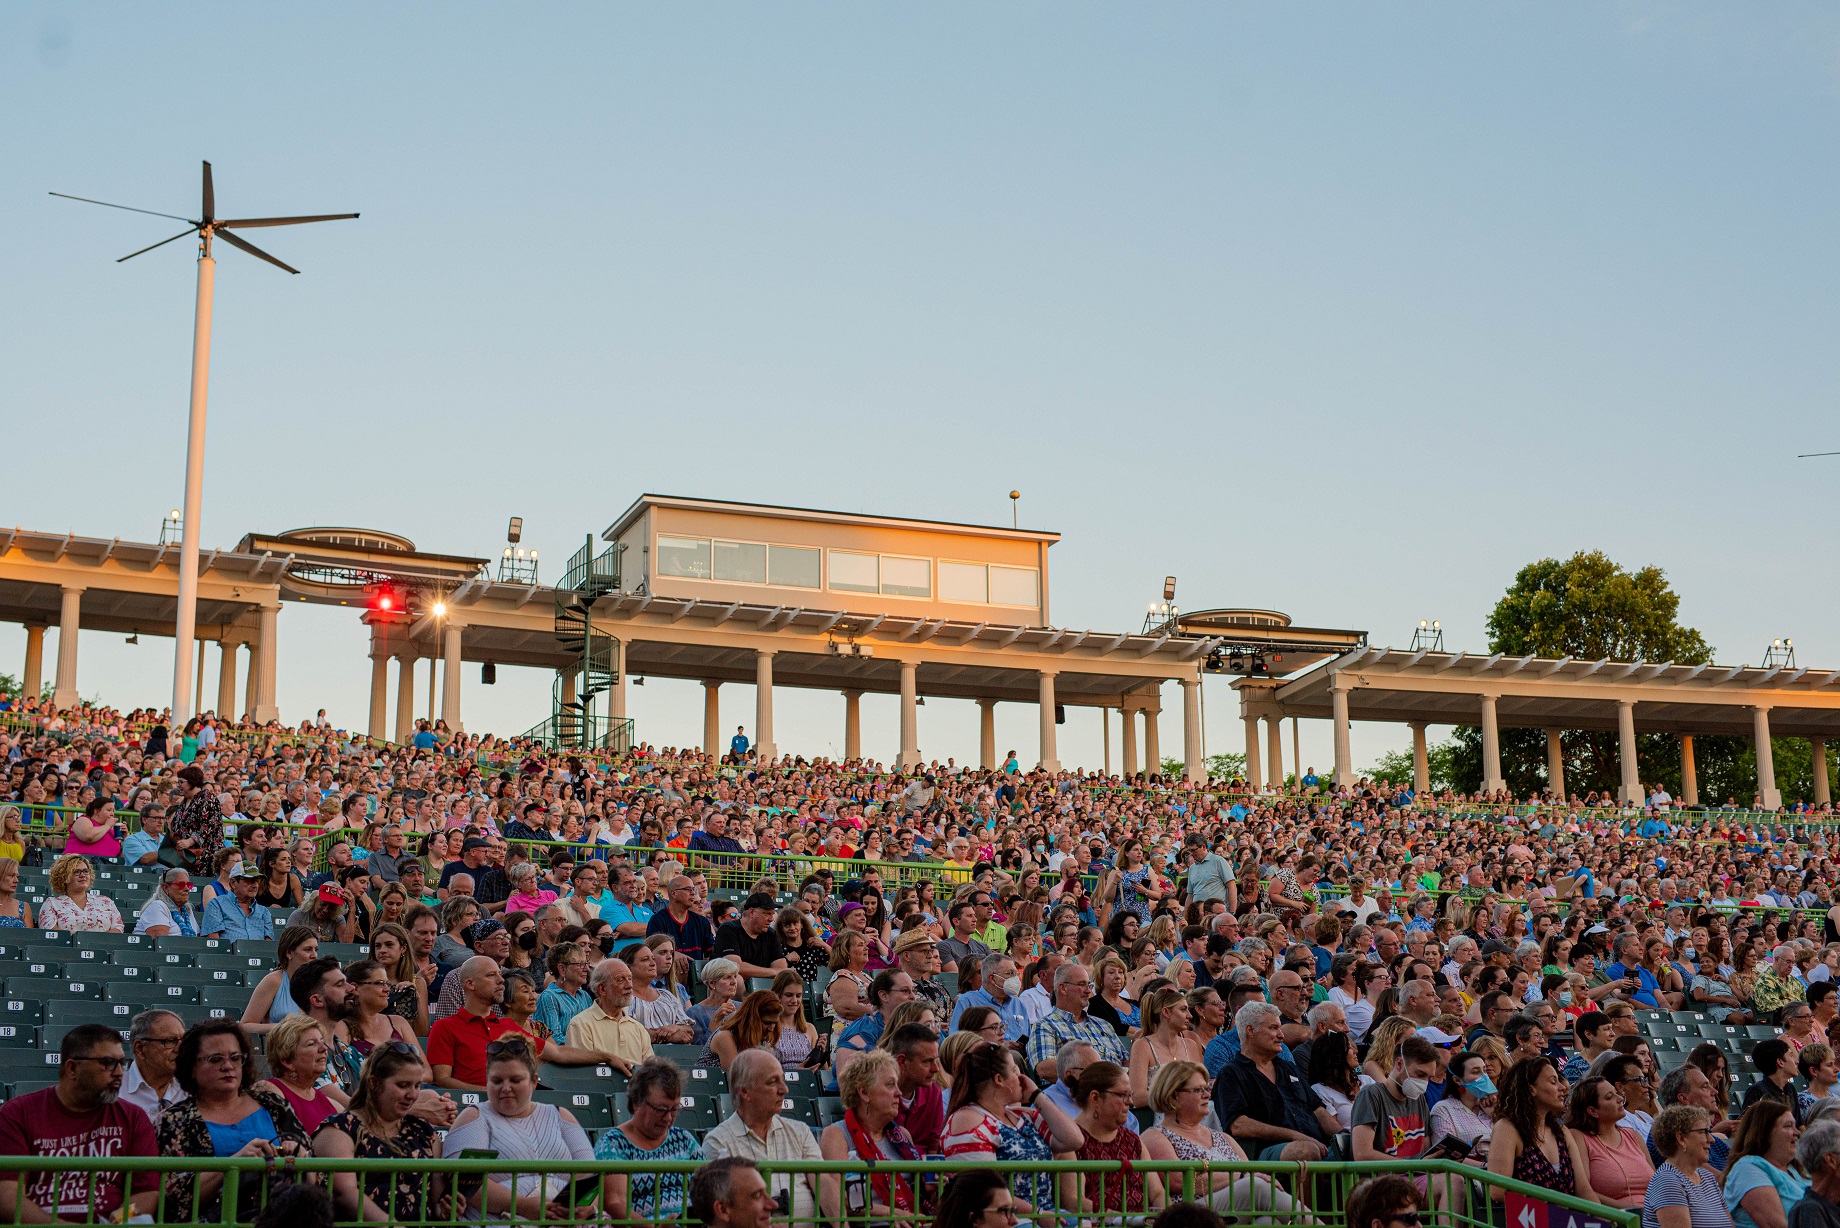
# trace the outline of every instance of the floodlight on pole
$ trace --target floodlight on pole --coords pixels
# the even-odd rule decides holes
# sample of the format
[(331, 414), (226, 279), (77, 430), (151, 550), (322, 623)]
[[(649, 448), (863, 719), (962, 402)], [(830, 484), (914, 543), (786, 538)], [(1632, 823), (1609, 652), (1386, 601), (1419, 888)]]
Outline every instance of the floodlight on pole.
[(234, 219), (220, 219), (216, 216), (211, 163), (202, 163), (201, 218), (194, 219), (53, 192), (53, 196), (187, 222), (189, 229), (118, 259), (117, 264), (194, 234), (199, 241), (193, 351), (183, 510), (174, 514), (181, 522), (180, 573), (175, 622), (176, 641), (171, 722), (180, 725), (193, 715), (192, 671), (199, 571), (199, 538), (215, 262), (211, 250), (215, 238), (292, 274), (300, 272), (231, 232), (235, 228), (262, 228), (358, 218), (358, 213)]

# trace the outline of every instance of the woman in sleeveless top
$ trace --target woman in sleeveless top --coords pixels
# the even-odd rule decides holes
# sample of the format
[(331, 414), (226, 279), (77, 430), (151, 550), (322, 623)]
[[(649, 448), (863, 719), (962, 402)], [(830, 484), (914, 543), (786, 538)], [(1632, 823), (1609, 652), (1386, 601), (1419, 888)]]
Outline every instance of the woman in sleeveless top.
[(823, 1048), (823, 1039), (804, 1013), (804, 981), (796, 971), (788, 969), (777, 973), (772, 982), (773, 991), (779, 998), (781, 1004), (780, 1035), (775, 1048), (783, 1066), (790, 1068), (804, 1065), (813, 1052)]
[[(1556, 1065), (1543, 1057), (1520, 1061), (1503, 1072), (1489, 1152), (1489, 1170), (1496, 1174), (1596, 1202), (1589, 1180), (1589, 1167), (1581, 1145), (1563, 1125), (1562, 1116), (1570, 1092)], [(1499, 1186), (1493, 1192), (1500, 1197)]]
[(1125, 1128), (1130, 1114), (1130, 1087), (1128, 1074), (1113, 1062), (1099, 1061), (1088, 1066), (1078, 1081), (1073, 1097), (1081, 1110), (1075, 1122), (1083, 1137), (1075, 1156), (1082, 1161), (1121, 1161), (1120, 1171), (1095, 1171), (1085, 1174), (1081, 1201), (1085, 1210), (1142, 1213), (1162, 1206), (1166, 1200), (1161, 1176), (1132, 1169), (1146, 1160), (1141, 1138)]
[[(1248, 1157), (1231, 1136), (1209, 1125), (1212, 1086), (1203, 1064), (1178, 1059), (1161, 1064), (1151, 1084), (1150, 1105), (1159, 1115), (1159, 1124), (1142, 1133), (1143, 1153), (1152, 1161), (1245, 1163)], [(1196, 1195), (1222, 1215), (1252, 1211), (1264, 1212), (1254, 1223), (1272, 1223), (1271, 1212), (1277, 1212), (1284, 1223), (1296, 1222), (1292, 1212), (1301, 1205), (1265, 1174), (1235, 1176), (1227, 1173), (1198, 1174)]]
[(0, 928), (30, 928), (32, 924), (31, 906), (17, 895), (20, 872), (20, 862), (12, 857), (0, 858)]
[(1177, 988), (1153, 990), (1141, 1004), (1142, 1035), (1132, 1043), (1129, 1066), (1132, 1089), (1132, 1104), (1140, 1108), (1150, 1103), (1149, 1091), (1157, 1070), (1169, 1061), (1203, 1062), (1203, 1050), (1189, 1035), (1192, 1018), (1186, 995)]
[(324, 1027), (309, 1015), (295, 1014), (276, 1025), (267, 1035), (264, 1048), (265, 1059), (272, 1073), (266, 1084), (285, 1099), (298, 1117), (305, 1132), (310, 1136), (326, 1120), (348, 1106), (349, 1098), (327, 1074), (329, 1049)]
[[(1024, 1079), (1012, 1050), (998, 1044), (982, 1042), (961, 1056), (954, 1072), (942, 1149), (948, 1160), (1045, 1162), (1076, 1150), (1080, 1142), (1078, 1128), (1046, 1096), (1035, 1100), (1033, 1108), (1023, 1104)], [(1020, 1173), (1011, 1178), (1011, 1195), (1032, 1210), (1056, 1207), (1054, 1179), (1049, 1173)]]
[[(447, 1159), (458, 1158), (464, 1149), (492, 1150), (505, 1160), (591, 1160), (595, 1152), (581, 1125), (567, 1110), (531, 1099), (537, 1084), (536, 1060), (530, 1046), (513, 1044), (500, 1049), (488, 1060), (485, 1099), (463, 1111), (445, 1138), (443, 1154)], [(571, 1212), (556, 1205), (568, 1188), (568, 1174), (493, 1174), (475, 1187), (475, 1179), (461, 1178), (461, 1189), (471, 1200), (470, 1213), (488, 1217), (513, 1215), (520, 1220), (573, 1218)]]

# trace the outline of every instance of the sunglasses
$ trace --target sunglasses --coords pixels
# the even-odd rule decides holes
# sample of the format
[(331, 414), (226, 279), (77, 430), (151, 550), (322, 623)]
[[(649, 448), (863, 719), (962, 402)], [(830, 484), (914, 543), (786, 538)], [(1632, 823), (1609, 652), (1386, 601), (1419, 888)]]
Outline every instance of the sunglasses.
[[(528, 1053), (530, 1047), (527, 1041), (521, 1038), (514, 1038), (490, 1042), (486, 1048), (486, 1056), (491, 1059), (504, 1055), (516, 1056)], [(398, 1044), (407, 1044), (399, 1041)]]

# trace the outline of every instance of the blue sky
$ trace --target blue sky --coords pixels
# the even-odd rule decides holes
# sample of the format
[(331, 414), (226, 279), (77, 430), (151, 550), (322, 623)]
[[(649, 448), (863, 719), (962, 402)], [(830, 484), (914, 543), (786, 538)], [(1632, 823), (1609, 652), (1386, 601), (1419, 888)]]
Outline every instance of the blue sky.
[[(181, 485), (194, 269), (183, 242), (121, 266), (113, 258), (171, 233), (164, 221), (57, 201), (50, 189), (189, 214), (201, 157), (216, 163), (220, 214), (363, 211), (360, 222), (269, 233), (269, 249), (306, 271), (297, 279), (231, 252), (220, 259), (204, 542), (328, 521), (394, 529), (437, 551), (491, 554), (511, 514), (555, 562), (645, 490), (1003, 523), (1019, 487), (1025, 522), (1064, 534), (1052, 557), (1056, 622), (1130, 628), (1169, 572), (1185, 606), (1256, 604), (1403, 644), (1418, 617), (1441, 617), (1453, 647), (1481, 648), (1486, 613), (1521, 563), (1586, 547), (1665, 569), (1723, 662), (1756, 662), (1772, 635), (1794, 635), (1804, 662), (1840, 665), (1826, 502), (1840, 462), (1793, 458), (1840, 445), (1835, 399), (1840, 17), (1817, 5), (1626, 4), (1586, 6), (888, 5), (7, 6), (0, 11), (0, 395), (10, 454), (1, 520), (102, 536), (150, 536)], [(361, 628), (340, 611), (289, 607), (282, 621), (281, 710), (363, 723), (369, 677)], [(127, 705), (166, 697), (171, 643), (92, 634), (83, 641), (82, 690)], [(468, 726), (516, 732), (546, 714), (548, 678), (510, 669), (486, 689), (469, 668)], [(660, 680), (632, 693), (642, 737), (677, 743), (700, 737), (700, 692)], [(841, 743), (840, 697), (781, 692), (780, 744), (822, 754)], [(976, 708), (940, 700), (921, 713), (924, 752), (975, 756)], [(1209, 684), (1209, 749), (1241, 744), (1230, 691)], [(1077, 712), (1062, 734), (1063, 759), (1098, 764), (1097, 717)], [(868, 700), (864, 741), (885, 755), (897, 744), (893, 700)], [(998, 740), (1032, 750), (1033, 709), (1003, 708)], [(1403, 728), (1356, 728), (1357, 761), (1406, 742)], [(24, 634), (0, 626), (0, 669), (17, 672)], [(729, 687), (724, 722), (752, 721), (752, 690)], [(1305, 730), (1305, 758), (1327, 763), (1327, 727)], [(1181, 744), (1173, 692), (1163, 745)]]

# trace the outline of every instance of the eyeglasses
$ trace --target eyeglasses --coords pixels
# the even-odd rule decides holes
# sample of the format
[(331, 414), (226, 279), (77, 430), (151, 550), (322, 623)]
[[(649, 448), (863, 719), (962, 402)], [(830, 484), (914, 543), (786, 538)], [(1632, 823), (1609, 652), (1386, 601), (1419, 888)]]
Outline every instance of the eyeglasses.
[(1010, 1203), (999, 1207), (994, 1206), (985, 1208), (985, 1212), (999, 1215), (1008, 1220), (1015, 1221), (1020, 1218), (1019, 1214), (1014, 1203)]
[(1406, 1225), (1410, 1228), (1416, 1228), (1424, 1222), (1424, 1218), (1418, 1211), (1397, 1213), (1390, 1217), (1390, 1222)]
[(674, 1117), (678, 1114), (680, 1106), (675, 1100), (665, 1105), (659, 1105), (648, 1100), (640, 1103), (638, 1107), (642, 1107), (653, 1114), (659, 1116)]
[(127, 1065), (126, 1059), (122, 1057), (74, 1057), (67, 1060), (67, 1064), (78, 1062), (91, 1062), (99, 1065), (110, 1071), (119, 1071)]
[[(490, 1059), (505, 1055), (515, 1056), (529, 1051), (529, 1043), (522, 1038), (511, 1038), (490, 1042), (486, 1047), (486, 1056)], [(407, 1042), (398, 1041), (394, 1044), (407, 1046)]]
[[(218, 1068), (243, 1065), (245, 1060), (244, 1056), (241, 1052), (232, 1053), (214, 1054), (203, 1056), (199, 1059), (203, 1064)], [(113, 1059), (117, 1064), (121, 1064), (121, 1059)], [(109, 1060), (107, 1059), (88, 1059), (92, 1060)]]

